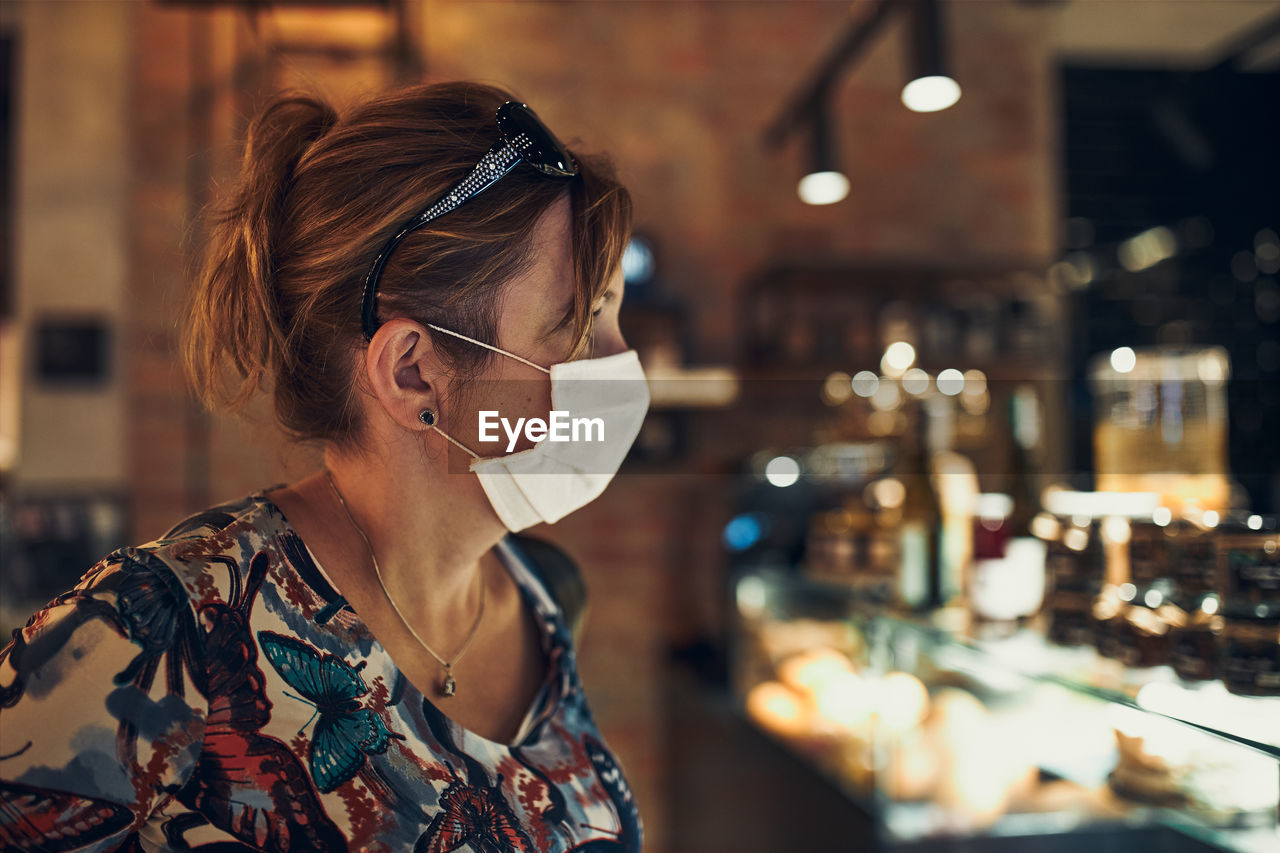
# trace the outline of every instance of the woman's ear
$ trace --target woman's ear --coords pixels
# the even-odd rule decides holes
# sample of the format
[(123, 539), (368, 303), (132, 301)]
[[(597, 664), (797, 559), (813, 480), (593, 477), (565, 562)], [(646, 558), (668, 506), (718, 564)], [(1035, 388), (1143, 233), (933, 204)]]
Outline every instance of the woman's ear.
[(439, 412), (438, 390), (443, 387), (445, 372), (434, 350), (430, 336), (425, 327), (418, 323), (404, 318), (395, 318), (381, 325), (368, 345), (365, 362), (366, 377), (373, 394), (389, 417), (406, 429), (417, 432), (424, 428), (417, 415), (426, 407)]

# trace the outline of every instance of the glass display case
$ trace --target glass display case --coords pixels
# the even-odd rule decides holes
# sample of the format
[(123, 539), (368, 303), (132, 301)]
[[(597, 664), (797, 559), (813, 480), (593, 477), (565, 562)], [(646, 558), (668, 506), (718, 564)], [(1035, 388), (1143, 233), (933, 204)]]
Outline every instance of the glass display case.
[(737, 573), (733, 580), (732, 680), (737, 710), (759, 729), (804, 757), (812, 768), (875, 817), (881, 843), (889, 848), (948, 838), (1067, 836), (1103, 832), (1174, 837), (1177, 843), (1159, 849), (1221, 849), (1251, 853), (1280, 850), (1280, 697), (1238, 695), (1216, 680), (1184, 680), (1171, 665), (1132, 667), (1098, 653), (1094, 646), (1061, 646), (1048, 641), (1044, 627), (1034, 621), (1008, 636), (978, 639), (947, 608), (928, 614), (902, 614), (868, 606), (856, 589), (825, 583), (796, 572), (757, 568)]

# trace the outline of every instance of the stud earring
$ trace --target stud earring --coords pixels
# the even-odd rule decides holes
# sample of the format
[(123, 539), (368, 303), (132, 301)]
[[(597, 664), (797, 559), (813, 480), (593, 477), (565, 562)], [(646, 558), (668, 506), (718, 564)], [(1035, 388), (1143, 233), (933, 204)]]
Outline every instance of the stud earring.
[(419, 420), (424, 424), (430, 426), (435, 423), (435, 414), (430, 408), (424, 408), (419, 414)]

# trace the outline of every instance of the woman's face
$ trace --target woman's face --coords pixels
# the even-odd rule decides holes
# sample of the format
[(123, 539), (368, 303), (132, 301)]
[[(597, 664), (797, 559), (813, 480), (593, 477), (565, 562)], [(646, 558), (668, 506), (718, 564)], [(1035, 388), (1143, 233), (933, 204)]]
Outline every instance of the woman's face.
[[(536, 225), (533, 236), (535, 260), (526, 275), (515, 278), (504, 287), (498, 321), (498, 346), (544, 366), (564, 361), (573, 343), (571, 324), (556, 326), (572, 305), (574, 292), (571, 246), (571, 213), (567, 193), (554, 203)], [(617, 325), (623, 283), (620, 269), (615, 275), (602, 299), (593, 306), (593, 334), (584, 357), (604, 357), (627, 349)]]
[[(496, 345), (546, 368), (566, 360), (574, 342), (572, 324), (560, 322), (572, 305), (574, 294), (570, 204), (567, 193), (551, 206), (535, 227), (533, 261), (528, 270), (505, 285), (499, 308)], [(511, 358), (494, 352), (484, 371), (475, 378), (467, 392), (446, 408), (444, 430), (483, 457), (498, 456), (532, 447), (534, 443), (522, 434), (511, 451), (508, 436), (499, 428), (500, 441), (480, 442), (479, 411), (495, 411), (514, 426), (518, 418), (547, 418), (552, 406), (549, 375)], [(582, 358), (600, 358), (627, 350), (619, 325), (619, 313), (623, 292), (623, 277), (619, 268), (602, 297), (592, 307), (592, 331)]]

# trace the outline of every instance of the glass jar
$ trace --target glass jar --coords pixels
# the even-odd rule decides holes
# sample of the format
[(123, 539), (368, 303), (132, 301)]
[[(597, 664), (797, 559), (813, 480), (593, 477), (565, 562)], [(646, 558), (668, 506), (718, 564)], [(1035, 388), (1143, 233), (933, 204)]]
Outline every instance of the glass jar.
[(1280, 533), (1275, 516), (1252, 515), (1245, 517), (1233, 517), (1220, 527), (1217, 536), (1217, 561), (1218, 584), (1229, 608), (1235, 611), (1248, 611), (1259, 606), (1265, 606), (1274, 612), (1280, 612)]
[(1059, 535), (1047, 543), (1046, 569), (1050, 586), (1053, 591), (1074, 592), (1092, 595), (1100, 588), (1103, 576), (1103, 555), (1096, 522), (1091, 518), (1067, 517), (1059, 519)]
[(1185, 625), (1174, 631), (1172, 665), (1176, 673), (1183, 679), (1189, 681), (1209, 681), (1220, 677), (1221, 669), (1219, 664), (1220, 648), (1225, 620), (1221, 613), (1221, 601), (1217, 593), (1208, 593), (1201, 596), (1194, 609), (1187, 617)]
[(1232, 693), (1255, 696), (1280, 696), (1280, 609), (1259, 604), (1251, 608), (1234, 605), (1229, 606), (1223, 630), (1222, 655), (1222, 678), (1227, 689)]
[(1103, 572), (1101, 548), (1092, 519), (1080, 525), (1079, 519), (1059, 519), (1060, 531), (1059, 536), (1047, 543), (1046, 566), (1047, 583), (1050, 589), (1046, 596), (1045, 606), (1049, 620), (1049, 638), (1060, 645), (1093, 645), (1096, 631), (1092, 611), (1094, 600), (1100, 586)]
[(1228, 354), (1222, 347), (1188, 349), (1167, 347), (1139, 349), (1123, 348), (1097, 356), (1089, 368), (1096, 418), (1094, 428), (1095, 471), (1098, 490), (1122, 492), (1156, 491), (1164, 505), (1180, 516), (1184, 508), (1197, 503), (1202, 509), (1225, 513), (1229, 504), (1226, 383), (1231, 370)]
[[(1134, 519), (1131, 524), (1128, 547), (1128, 580), (1138, 585), (1146, 585), (1171, 574), (1173, 563), (1172, 532), (1168, 523), (1164, 517), (1159, 516), (1155, 518)], [(1166, 521), (1163, 526), (1159, 521)]]
[(1130, 667), (1148, 667), (1166, 665), (1172, 662), (1176, 631), (1186, 626), (1186, 613), (1174, 603), (1170, 583), (1165, 580), (1143, 587), (1125, 583), (1118, 588), (1107, 587), (1095, 602), (1094, 613), (1097, 624), (1097, 649), (1103, 656), (1115, 659)]
[(1171, 524), (1167, 530), (1169, 537), (1168, 549), (1173, 578), (1184, 601), (1190, 606), (1193, 601), (1207, 593), (1221, 591), (1218, 575), (1217, 560), (1219, 530), (1190, 520), (1180, 520)]
[(1032, 533), (1045, 545), (1045, 581), (1044, 610), (1047, 616), (1047, 635), (1052, 642), (1063, 646), (1092, 645), (1094, 641), (1093, 599), (1101, 579), (1102, 561), (1100, 546), (1093, 535), (1092, 520), (1079, 524), (1085, 519), (1077, 519), (1042, 511), (1031, 522)]

